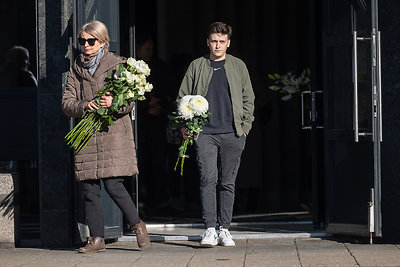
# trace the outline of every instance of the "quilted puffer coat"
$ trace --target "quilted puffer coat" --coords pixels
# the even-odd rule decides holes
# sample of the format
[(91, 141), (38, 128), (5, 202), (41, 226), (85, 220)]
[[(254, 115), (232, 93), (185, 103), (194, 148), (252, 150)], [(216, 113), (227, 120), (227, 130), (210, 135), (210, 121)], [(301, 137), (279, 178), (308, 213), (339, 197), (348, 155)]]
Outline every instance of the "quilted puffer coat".
[[(114, 125), (109, 126), (106, 131), (98, 132), (93, 136), (85, 148), (75, 154), (75, 173), (77, 181), (92, 179), (96, 179), (123, 176), (130, 176), (138, 173), (136, 154), (132, 130), (132, 125), (129, 113), (134, 108), (134, 102), (117, 112), (119, 117), (116, 121)], [(77, 118), (81, 118), (88, 103), (96, 97), (96, 92), (104, 86), (107, 75), (117, 68), (119, 64), (126, 61), (122, 58), (117, 56), (108, 51), (101, 60), (92, 77), (87, 69), (83, 67), (79, 56), (70, 70), (67, 81), (62, 100), (62, 106), (65, 114), (70, 117)]]

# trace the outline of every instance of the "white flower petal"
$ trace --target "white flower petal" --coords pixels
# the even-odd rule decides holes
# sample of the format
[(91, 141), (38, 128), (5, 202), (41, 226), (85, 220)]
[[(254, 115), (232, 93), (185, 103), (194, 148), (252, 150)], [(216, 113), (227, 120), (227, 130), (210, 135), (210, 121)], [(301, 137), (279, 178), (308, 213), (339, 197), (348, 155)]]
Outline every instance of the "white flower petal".
[(208, 112), (209, 106), (208, 102), (203, 96), (197, 95), (195, 95), (191, 97), (188, 104), (191, 109), (193, 109), (195, 115), (199, 116), (203, 115)]
[(132, 66), (130, 67), (135, 67), (136, 64), (136, 60), (134, 58), (130, 57), (127, 59), (127, 65)]

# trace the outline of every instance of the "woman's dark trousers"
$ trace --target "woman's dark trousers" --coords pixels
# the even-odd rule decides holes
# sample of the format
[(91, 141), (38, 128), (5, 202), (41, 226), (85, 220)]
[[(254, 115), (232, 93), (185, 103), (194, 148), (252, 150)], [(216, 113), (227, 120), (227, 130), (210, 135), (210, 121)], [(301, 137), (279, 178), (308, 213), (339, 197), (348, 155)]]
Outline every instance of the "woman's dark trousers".
[[(101, 186), (99, 179), (95, 179), (91, 180), (87, 180), (83, 181), (83, 190), (84, 206), (86, 222), (89, 228), (91, 237), (104, 237), (104, 224), (103, 209), (100, 197)], [(103, 181), (106, 191), (121, 210), (129, 225), (135, 225), (140, 221), (136, 207), (128, 192), (123, 184), (125, 177), (115, 177), (111, 178), (100, 179)]]

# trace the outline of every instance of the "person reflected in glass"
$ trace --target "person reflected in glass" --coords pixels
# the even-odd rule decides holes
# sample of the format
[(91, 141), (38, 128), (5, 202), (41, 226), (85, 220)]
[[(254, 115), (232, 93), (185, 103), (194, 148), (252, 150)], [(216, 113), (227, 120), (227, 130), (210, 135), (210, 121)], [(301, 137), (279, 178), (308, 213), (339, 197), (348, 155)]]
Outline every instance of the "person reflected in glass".
[(0, 87), (6, 87), (10, 88), (15, 87), (37, 87), (38, 85), (36, 78), (33, 74), (29, 69), (29, 51), (25, 47), (19, 46), (14, 46), (8, 51), (6, 58), (6, 63), (4, 67), (0, 71)]

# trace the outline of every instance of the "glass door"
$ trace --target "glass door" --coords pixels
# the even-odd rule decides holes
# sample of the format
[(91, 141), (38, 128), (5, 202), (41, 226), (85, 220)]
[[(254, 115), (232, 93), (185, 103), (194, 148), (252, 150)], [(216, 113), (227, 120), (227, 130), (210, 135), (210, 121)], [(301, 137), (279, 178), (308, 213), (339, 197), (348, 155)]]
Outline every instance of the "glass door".
[[(120, 55), (120, 33), (119, 0), (74, 0), (73, 35), (70, 39), (70, 45), (74, 47), (77, 52), (75, 56), (80, 53), (78, 44), (76, 38), (79, 28), (86, 23), (94, 20), (98, 20), (102, 22), (107, 26), (110, 39), (110, 50), (116, 54)], [(114, 202), (104, 189), (103, 183), (100, 195), (104, 211), (105, 237), (107, 239), (112, 239), (120, 237), (123, 235), (123, 218), (122, 213)], [(81, 240), (85, 240), (88, 230), (84, 223), (83, 204), (80, 195), (80, 185), (78, 182), (77, 187), (77, 209), (78, 229)], [(73, 59), (74, 55), (70, 57)], [(71, 60), (72, 65), (73, 60)]]
[(324, 129), (326, 208), (326, 226), (327, 232), (334, 233), (364, 235), (368, 236), (371, 232), (377, 236), (381, 236), (380, 189), (380, 160), (381, 126), (380, 77), (380, 51), (377, 13), (377, 0), (325, 0), (323, 6), (324, 29), (323, 34), (323, 76), (324, 98)]

